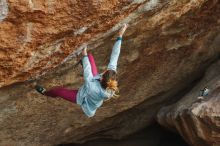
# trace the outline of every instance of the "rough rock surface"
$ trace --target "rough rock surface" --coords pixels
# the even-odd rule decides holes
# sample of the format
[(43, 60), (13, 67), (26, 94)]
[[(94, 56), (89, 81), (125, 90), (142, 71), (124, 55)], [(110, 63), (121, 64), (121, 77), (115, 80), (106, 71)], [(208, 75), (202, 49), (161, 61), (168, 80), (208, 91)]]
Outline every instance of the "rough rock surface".
[[(163, 106), (178, 99), (172, 99), (202, 75), (208, 65), (217, 58), (220, 52), (220, 2), (215, 0), (186, 0), (182, 1), (176, 0), (163, 1), (155, 0), (113, 0), (109, 1), (91, 0), (64, 0), (56, 1), (50, 0), (46, 1), (40, 0), (19, 1), (8, 0), (7, 5), (9, 9), (0, 22), (0, 82), (1, 86), (0, 93), (0, 145), (53, 145), (63, 143), (82, 142), (90, 139), (101, 138), (110, 138), (119, 139), (151, 124), (157, 111)], [(97, 112), (96, 116), (88, 119), (83, 113), (79, 106), (60, 99), (52, 99), (40, 95), (30, 88), (31, 82), (22, 82), (31, 79), (38, 79), (38, 82), (46, 87), (59, 86), (65, 86), (69, 88), (78, 88), (82, 83), (78, 73), (79, 68), (73, 68), (76, 61), (75, 52), (80, 51), (82, 44), (88, 44), (95, 57), (100, 71), (105, 70), (113, 43), (115, 31), (119, 28), (120, 24), (128, 21), (130, 25), (123, 40), (123, 45), (119, 62), (119, 69), (120, 99), (107, 101)], [(40, 74), (45, 74), (39, 79)]]
[[(170, 129), (177, 130), (184, 138), (189, 144), (196, 146), (220, 146), (220, 60), (216, 64), (212, 65), (208, 71), (203, 79), (187, 94), (179, 101), (173, 105), (168, 106), (161, 109), (158, 114), (157, 118), (160, 124)], [(208, 87), (211, 91), (209, 95), (202, 100), (197, 99), (200, 89), (205, 88), (203, 87)]]

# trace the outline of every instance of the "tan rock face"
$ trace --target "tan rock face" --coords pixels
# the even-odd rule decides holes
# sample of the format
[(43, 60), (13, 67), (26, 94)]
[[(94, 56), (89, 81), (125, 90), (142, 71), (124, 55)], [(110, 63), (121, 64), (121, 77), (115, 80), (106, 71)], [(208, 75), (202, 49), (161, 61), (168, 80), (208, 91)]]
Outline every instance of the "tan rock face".
[[(19, 1), (7, 0), (8, 11), (6, 16), (1, 17), (0, 28), (0, 82), (1, 86), (0, 93), (0, 145), (52, 145), (71, 142), (79, 142), (102, 137), (119, 139), (148, 125), (152, 122), (157, 111), (196, 79), (200, 77), (208, 65), (219, 56), (220, 49), (219, 24), (220, 17), (219, 12), (220, 2), (213, 0), (179, 1), (175, 0), (167, 1), (152, 0), (148, 1), (140, 0), (129, 1), (125, 0), (111, 1), (76, 1), (37, 1), (33, 0), (25, 1)], [(83, 44), (87, 44), (94, 55), (100, 72), (104, 70), (108, 62), (115, 36), (114, 35), (120, 24), (128, 21), (130, 26), (125, 34), (118, 68), (120, 89), (120, 99), (107, 101), (97, 112), (96, 116), (88, 119), (83, 113), (79, 106), (60, 99), (47, 98), (36, 93), (30, 86), (31, 82), (16, 83), (26, 80), (37, 78), (39, 83), (48, 88), (54, 86), (64, 86), (68, 88), (79, 88), (82, 82), (78, 74), (80, 67), (74, 68), (76, 61), (74, 54), (81, 49)], [(39, 75), (46, 74), (39, 79)]]
[[(135, 9), (137, 4), (132, 4), (123, 0), (100, 1), (93, 0), (89, 1), (69, 0), (58, 1), (52, 0), (39, 0), (41, 1), (34, 0), (20, 1), (8, 0), (3, 2), (2, 8), (10, 7), (9, 8), (7, 15), (2, 13), (1, 19), (5, 18), (0, 24), (0, 36), (1, 40), (0, 47), (0, 85), (2, 86), (7, 85), (12, 83), (29, 79), (32, 76), (34, 76), (47, 69), (55, 66), (61, 62), (81, 45), (97, 35), (97, 34), (105, 31), (112, 27), (116, 23)], [(122, 7), (130, 6), (126, 9), (121, 11)]]
[[(198, 85), (192, 89), (193, 90), (186, 95), (179, 101), (176, 104), (162, 108), (158, 113), (157, 118), (160, 124), (165, 126), (171, 129), (176, 129), (184, 138), (189, 144), (196, 146), (216, 146), (220, 145), (220, 87), (220, 61), (212, 66), (206, 74), (206, 75)], [(200, 89), (205, 88), (203, 87), (208, 87), (211, 91), (209, 95), (202, 100), (197, 99)]]

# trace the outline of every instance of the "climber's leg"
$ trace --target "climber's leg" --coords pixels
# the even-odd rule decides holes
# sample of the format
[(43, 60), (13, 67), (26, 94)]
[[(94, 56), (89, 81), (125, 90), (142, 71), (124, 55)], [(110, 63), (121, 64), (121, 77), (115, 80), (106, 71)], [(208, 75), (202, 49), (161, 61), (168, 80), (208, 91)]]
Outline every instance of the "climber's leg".
[(54, 97), (60, 97), (66, 100), (70, 101), (74, 103), (76, 103), (76, 97), (78, 90), (72, 90), (61, 87), (56, 87), (52, 88), (48, 90), (46, 90), (43, 94), (47, 96)]
[(93, 76), (95, 76), (99, 73), (98, 72), (95, 62), (94, 58), (92, 54), (88, 54), (88, 56), (91, 66)]

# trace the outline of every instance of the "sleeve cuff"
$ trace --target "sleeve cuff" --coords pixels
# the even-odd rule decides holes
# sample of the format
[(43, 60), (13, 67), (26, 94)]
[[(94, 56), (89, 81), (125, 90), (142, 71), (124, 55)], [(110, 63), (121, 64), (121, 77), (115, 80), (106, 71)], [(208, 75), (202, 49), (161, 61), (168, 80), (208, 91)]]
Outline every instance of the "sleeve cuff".
[(122, 37), (117, 37), (116, 41), (121, 40), (122, 40)]
[(88, 58), (88, 56), (86, 55), (82, 57), (82, 62), (84, 65), (85, 62)]

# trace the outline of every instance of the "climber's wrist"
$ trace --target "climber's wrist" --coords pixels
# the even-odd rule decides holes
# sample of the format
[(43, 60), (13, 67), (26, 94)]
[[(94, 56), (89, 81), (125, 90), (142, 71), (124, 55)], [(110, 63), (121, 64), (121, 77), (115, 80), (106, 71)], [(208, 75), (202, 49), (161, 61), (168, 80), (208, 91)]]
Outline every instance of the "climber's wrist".
[(121, 40), (122, 40), (122, 36), (118, 36), (116, 40), (116, 41)]
[(84, 46), (83, 51), (82, 49), (82, 54), (83, 56), (87, 56), (87, 46)]
[(83, 49), (82, 56), (87, 56), (87, 52), (88, 51), (84, 50)]

